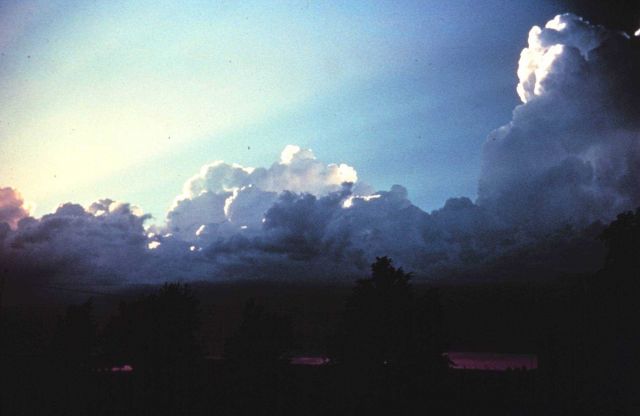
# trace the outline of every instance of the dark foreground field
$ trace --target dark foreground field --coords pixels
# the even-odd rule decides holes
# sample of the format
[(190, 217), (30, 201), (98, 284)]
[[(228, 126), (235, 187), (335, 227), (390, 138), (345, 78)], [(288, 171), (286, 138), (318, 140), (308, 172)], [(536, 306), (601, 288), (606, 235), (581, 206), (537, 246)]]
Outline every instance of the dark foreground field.
[[(630, 404), (620, 404), (616, 395), (593, 396), (592, 390), (602, 385), (587, 380), (595, 370), (592, 361), (602, 358), (600, 348), (614, 349), (606, 343), (594, 343), (596, 322), (589, 322), (590, 308), (585, 305), (582, 295), (586, 277), (567, 277), (551, 283), (492, 284), (438, 287), (441, 309), (444, 351), (461, 351), (528, 354), (537, 357), (538, 369), (501, 371), (450, 369), (433, 379), (428, 366), (396, 367), (392, 363), (364, 366), (330, 362), (324, 365), (290, 365), (290, 357), (327, 357), (334, 330), (340, 325), (345, 309), (345, 302), (352, 290), (351, 286), (293, 285), (247, 283), (236, 285), (196, 285), (193, 289), (199, 302), (201, 324), (197, 333), (199, 352), (192, 362), (158, 364), (159, 368), (142, 371), (134, 365), (124, 370), (127, 360), (106, 358), (104, 348), (91, 351), (91, 365), (83, 367), (60, 362), (51, 354), (50, 346), (65, 311), (64, 305), (5, 307), (3, 311), (2, 414), (364, 414), (369, 413), (416, 414), (424, 410), (440, 414), (598, 414), (618, 407), (623, 415)], [(285, 358), (278, 360), (249, 358), (245, 364), (225, 357), (225, 344), (243, 324), (243, 309), (250, 298), (272, 314), (290, 319), (291, 331)], [(98, 328), (104, 328), (120, 302), (138, 298), (150, 288), (114, 297), (93, 296), (94, 317)], [(432, 287), (414, 283), (413, 288), (417, 297)], [(87, 355), (87, 350), (76, 351), (72, 354)], [(262, 349), (260, 340), (253, 347)]]

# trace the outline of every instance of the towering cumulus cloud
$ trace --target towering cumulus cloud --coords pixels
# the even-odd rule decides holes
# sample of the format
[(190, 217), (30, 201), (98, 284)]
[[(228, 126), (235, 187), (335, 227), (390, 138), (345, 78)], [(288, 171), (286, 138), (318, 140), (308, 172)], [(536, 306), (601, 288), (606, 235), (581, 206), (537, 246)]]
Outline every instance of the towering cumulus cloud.
[(593, 25), (572, 14), (558, 15), (542, 28), (534, 26), (529, 33), (528, 46), (522, 51), (519, 63), (517, 91), (523, 103), (514, 110), (511, 122), (491, 133), (485, 145), (477, 204), (492, 211), (507, 224), (531, 229), (548, 230), (563, 223), (584, 224), (597, 220), (609, 220), (618, 212), (640, 206), (640, 50), (637, 39)]

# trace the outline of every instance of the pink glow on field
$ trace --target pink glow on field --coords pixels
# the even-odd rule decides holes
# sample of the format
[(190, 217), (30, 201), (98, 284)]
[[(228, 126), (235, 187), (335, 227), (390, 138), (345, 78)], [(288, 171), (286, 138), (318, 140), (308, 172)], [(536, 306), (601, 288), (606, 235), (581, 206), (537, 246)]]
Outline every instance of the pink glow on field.
[(329, 363), (329, 358), (322, 356), (298, 356), (290, 358), (290, 364), (293, 365), (316, 366), (324, 365)]
[(509, 369), (523, 369), (530, 370), (537, 369), (538, 365), (537, 356), (533, 354), (513, 354), (491, 353), (463, 352), (450, 352), (446, 354), (452, 362), (451, 367), (455, 369), (483, 370), (500, 371), (505, 371)]
[(126, 364), (122, 366), (115, 366), (110, 369), (110, 372), (124, 372), (126, 373), (131, 372), (133, 371), (133, 367), (127, 364)]

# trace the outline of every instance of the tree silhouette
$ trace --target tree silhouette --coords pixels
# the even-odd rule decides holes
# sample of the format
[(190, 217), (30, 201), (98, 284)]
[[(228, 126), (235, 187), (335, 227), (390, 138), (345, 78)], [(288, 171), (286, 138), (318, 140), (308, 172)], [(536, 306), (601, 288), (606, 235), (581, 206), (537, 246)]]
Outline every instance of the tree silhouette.
[(239, 414), (285, 414), (286, 401), (280, 400), (289, 389), (286, 369), (288, 362), (287, 352), (291, 350), (293, 342), (292, 324), (288, 317), (265, 310), (263, 306), (257, 305), (254, 299), (250, 299), (245, 306), (239, 328), (226, 342), (224, 354), (228, 364), (230, 385), (227, 399), (230, 407), (229, 411)]
[(440, 381), (448, 369), (450, 362), (444, 355), (446, 344), (446, 340), (445, 329), (443, 325), (443, 311), (440, 296), (440, 291), (436, 288), (429, 288), (425, 294), (417, 300), (415, 314), (415, 337), (411, 351), (413, 355), (413, 362), (417, 365), (426, 370), (425, 372), (430, 378), (431, 383), (436, 383)]
[(52, 398), (51, 411), (55, 414), (77, 415), (91, 413), (92, 407), (91, 395), (95, 392), (93, 388), (96, 351), (98, 338), (97, 333), (97, 325), (94, 319), (92, 301), (90, 300), (80, 305), (72, 305), (67, 308), (65, 315), (58, 320), (57, 326), (52, 338), (49, 354), (50, 378), (50, 386)]
[(605, 269), (626, 274), (631, 273), (635, 273), (635, 277), (639, 277), (640, 271), (640, 207), (635, 212), (629, 211), (618, 215), (616, 220), (611, 223), (601, 234), (600, 238), (608, 247), (608, 251), (605, 262)]
[[(423, 408), (432, 406), (435, 394), (448, 368), (447, 361), (443, 356), (442, 312), (438, 292), (432, 288), (423, 296), (416, 296), (410, 282), (411, 274), (393, 266), (392, 260), (387, 257), (378, 257), (371, 267), (371, 278), (359, 279), (347, 301), (341, 325), (331, 344), (331, 359), (344, 368), (345, 390), (354, 398), (348, 411), (359, 413), (385, 409), (396, 412), (409, 409), (417, 405)], [(344, 396), (345, 403), (352, 400)], [(417, 402), (424, 399), (430, 403)]]
[(193, 408), (195, 404), (192, 398), (196, 394), (202, 366), (202, 352), (198, 340), (198, 333), (200, 326), (200, 314), (199, 303), (187, 285), (175, 284), (166, 284), (156, 293), (129, 303), (120, 303), (119, 313), (108, 322), (103, 335), (106, 357), (115, 365), (130, 365), (133, 369), (137, 391), (138, 408), (154, 409), (163, 414), (170, 414), (179, 411), (183, 412)]
[(265, 311), (263, 306), (257, 305), (254, 299), (250, 299), (245, 306), (240, 327), (227, 341), (225, 345), (225, 358), (234, 363), (253, 366), (262, 366), (274, 364), (286, 358), (285, 354), (291, 349), (293, 337), (291, 323), (287, 317)]
[(637, 352), (640, 348), (640, 312), (638, 308), (638, 299), (640, 295), (640, 208), (633, 212), (629, 211), (621, 214), (601, 233), (600, 238), (608, 247), (604, 266), (586, 285), (586, 300), (584, 308), (589, 327), (585, 332), (585, 344), (589, 350), (589, 366), (591, 373), (589, 379), (591, 386), (590, 397), (600, 396), (603, 409), (617, 408), (622, 413), (635, 414), (640, 412), (640, 404), (637, 400), (640, 390), (640, 358)]
[(119, 314), (111, 318), (105, 329), (104, 338), (110, 356), (114, 363), (134, 365), (137, 370), (144, 371), (162, 367), (184, 365), (187, 361), (196, 359), (200, 352), (197, 336), (200, 325), (199, 304), (187, 285), (173, 284), (165, 284), (158, 293), (129, 303), (122, 302), (119, 307)]
[(334, 344), (333, 359), (338, 362), (365, 365), (380, 365), (399, 362), (407, 356), (412, 334), (413, 292), (409, 283), (411, 273), (406, 273), (400, 268), (396, 269), (388, 257), (378, 257), (371, 267), (371, 277), (357, 281), (352, 293), (348, 298), (342, 324), (338, 338)]
[(67, 370), (78, 370), (87, 371), (93, 368), (97, 342), (97, 326), (93, 314), (93, 302), (89, 300), (81, 305), (72, 305), (68, 307), (64, 316), (59, 319), (51, 344), (51, 351), (53, 359), (58, 365)]

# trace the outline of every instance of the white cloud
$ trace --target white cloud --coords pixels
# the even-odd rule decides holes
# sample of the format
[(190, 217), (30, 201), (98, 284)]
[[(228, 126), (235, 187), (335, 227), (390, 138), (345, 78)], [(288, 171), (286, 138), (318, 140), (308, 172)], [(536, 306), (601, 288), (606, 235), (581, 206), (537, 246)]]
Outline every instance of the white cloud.
[(557, 16), (546, 24), (544, 30), (535, 25), (529, 32), (528, 47), (524, 49), (521, 54), (517, 72), (519, 80), (517, 91), (523, 103), (527, 102), (535, 96), (539, 96), (545, 94), (545, 83), (552, 82), (550, 76), (566, 76), (568, 72), (577, 71), (568, 65), (579, 65), (582, 61), (578, 59), (572, 63), (567, 55), (572, 54), (575, 49), (585, 61), (587, 60), (590, 52), (602, 44), (610, 33), (600, 26), (593, 26), (579, 17), (569, 14), (564, 14)]
[(279, 193), (286, 191), (324, 195), (340, 189), (343, 183), (355, 183), (358, 179), (354, 168), (345, 164), (325, 164), (317, 160), (312, 151), (288, 144), (282, 152), (280, 160), (268, 168), (249, 168), (220, 161), (204, 166), (198, 174), (187, 181), (182, 192), (167, 216), (167, 229), (186, 240), (195, 240), (197, 231), (204, 225), (212, 229), (211, 225), (227, 224), (222, 227), (214, 227), (220, 232), (235, 232), (242, 227), (252, 232), (260, 229), (265, 213), (275, 201)]

